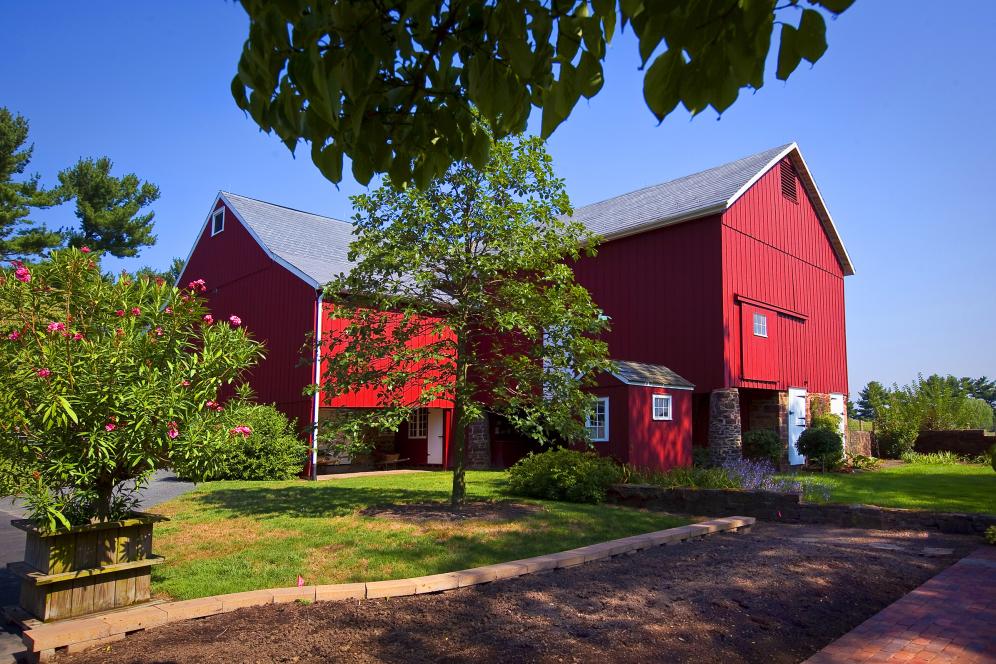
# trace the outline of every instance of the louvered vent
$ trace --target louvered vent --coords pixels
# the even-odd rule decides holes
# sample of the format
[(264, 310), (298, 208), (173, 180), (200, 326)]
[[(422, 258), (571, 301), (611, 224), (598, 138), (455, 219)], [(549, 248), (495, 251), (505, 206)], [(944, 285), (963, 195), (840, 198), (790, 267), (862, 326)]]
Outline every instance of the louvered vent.
[(784, 197), (798, 205), (798, 198), (795, 169), (789, 160), (781, 161), (780, 168), (781, 190)]

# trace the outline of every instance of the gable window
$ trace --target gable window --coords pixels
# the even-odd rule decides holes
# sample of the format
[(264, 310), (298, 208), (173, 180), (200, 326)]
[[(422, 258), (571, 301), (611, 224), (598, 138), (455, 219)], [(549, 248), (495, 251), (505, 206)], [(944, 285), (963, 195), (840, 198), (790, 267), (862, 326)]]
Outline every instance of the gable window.
[(220, 233), (224, 230), (224, 225), (225, 219), (224, 208), (222, 207), (215, 211), (212, 216), (211, 227), (211, 235), (212, 237)]
[(791, 163), (787, 160), (781, 162), (780, 167), (780, 174), (781, 192), (784, 197), (795, 204), (799, 203), (796, 181), (797, 180), (795, 170)]
[(427, 438), (428, 424), (428, 409), (422, 408), (414, 410), (408, 424), (408, 438), (413, 439), (423, 439)]
[(591, 441), (596, 442), (607, 442), (609, 439), (609, 397), (601, 397), (597, 399), (593, 412), (588, 413), (585, 425)]
[(652, 397), (652, 420), (672, 420), (671, 407), (671, 395), (661, 394), (654, 394)]
[(767, 320), (767, 315), (759, 313), (753, 313), (753, 335), (760, 337), (768, 337)]

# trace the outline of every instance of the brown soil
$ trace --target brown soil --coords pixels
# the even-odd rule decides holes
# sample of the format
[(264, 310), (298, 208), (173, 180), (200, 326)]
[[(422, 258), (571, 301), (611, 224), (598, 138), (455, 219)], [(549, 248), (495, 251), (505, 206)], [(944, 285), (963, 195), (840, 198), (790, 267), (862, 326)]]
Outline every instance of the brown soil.
[(368, 507), (359, 513), (365, 516), (373, 516), (413, 522), (440, 521), (454, 522), (475, 519), (510, 521), (542, 511), (541, 506), (501, 502), (469, 502), (457, 509), (445, 503), (417, 503)]
[(820, 526), (758, 524), (750, 534), (723, 534), (581, 566), (439, 594), (381, 600), (282, 605), (246, 609), (201, 620), (179, 623), (137, 634), (106, 648), (58, 658), (59, 662), (143, 663), (190, 662), (445, 662), (486, 661), (519, 662), (800, 662), (978, 546), (978, 541), (967, 537), (832, 529)]

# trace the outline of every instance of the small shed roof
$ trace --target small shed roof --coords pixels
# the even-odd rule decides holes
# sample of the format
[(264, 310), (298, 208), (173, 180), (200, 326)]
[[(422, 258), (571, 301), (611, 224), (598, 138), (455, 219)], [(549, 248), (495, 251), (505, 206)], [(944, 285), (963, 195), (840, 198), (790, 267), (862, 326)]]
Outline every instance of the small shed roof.
[(348, 259), (349, 246), (353, 238), (351, 223), (298, 210), (227, 192), (221, 192), (219, 196), (237, 216), (253, 237), (273, 258), (317, 288), (327, 283), (341, 273), (348, 273), (353, 265)]
[(796, 143), (788, 144), (773, 148), (709, 169), (673, 180), (644, 188), (576, 209), (572, 218), (607, 240), (618, 238), (723, 212), (731, 207), (746, 191), (774, 166), (787, 157), (792, 161), (801, 182), (811, 201), (846, 275), (853, 274), (853, 266), (827, 208)]
[(694, 384), (680, 376), (666, 366), (638, 362), (617, 360), (613, 362), (613, 368), (610, 373), (620, 381), (627, 385), (657, 387), (690, 390), (694, 388)]

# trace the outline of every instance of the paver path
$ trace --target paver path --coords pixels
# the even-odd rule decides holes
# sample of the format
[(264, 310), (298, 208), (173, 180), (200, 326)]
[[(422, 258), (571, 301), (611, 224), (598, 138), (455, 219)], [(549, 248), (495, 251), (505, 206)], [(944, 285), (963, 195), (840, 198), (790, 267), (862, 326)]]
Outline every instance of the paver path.
[(996, 547), (985, 547), (977, 550), (906, 595), (828, 646), (808, 660), (806, 664), (841, 664), (881, 662), (930, 662), (934, 664), (988, 664), (996, 662)]
[[(24, 548), (24, 533), (10, 525), (10, 520), (24, 517), (24, 512), (19, 502), (4, 498), (0, 503), (0, 606), (17, 605), (20, 581), (5, 568), (7, 563), (23, 560)], [(149, 485), (141, 492), (141, 507), (146, 508), (167, 501), (192, 489), (194, 485), (177, 479), (173, 474), (166, 471), (159, 471), (153, 478)], [(11, 626), (0, 620), (0, 664), (6, 664), (14, 661), (14, 654), (25, 650), (20, 638)]]

